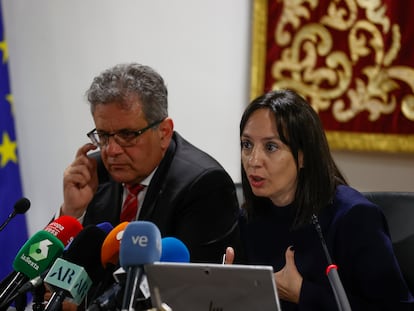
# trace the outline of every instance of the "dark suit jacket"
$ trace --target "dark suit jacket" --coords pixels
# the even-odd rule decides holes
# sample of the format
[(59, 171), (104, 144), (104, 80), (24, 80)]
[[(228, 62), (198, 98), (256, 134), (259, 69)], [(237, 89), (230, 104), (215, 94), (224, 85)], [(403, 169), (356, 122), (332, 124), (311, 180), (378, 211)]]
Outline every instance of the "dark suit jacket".
[[(139, 215), (139, 220), (151, 221), (157, 225), (163, 237), (172, 236), (181, 240), (189, 249), (191, 262), (220, 262), (226, 246), (233, 246), (239, 249), (239, 232), (238, 223), (239, 207), (234, 184), (231, 178), (219, 163), (210, 156), (188, 142), (175, 132), (170, 145), (149, 186)], [(83, 225), (96, 224), (108, 221), (114, 226), (118, 225), (122, 199), (123, 188), (121, 184), (113, 181), (103, 165), (99, 152), (92, 155), (98, 159), (98, 167), (99, 187), (86, 212)]]

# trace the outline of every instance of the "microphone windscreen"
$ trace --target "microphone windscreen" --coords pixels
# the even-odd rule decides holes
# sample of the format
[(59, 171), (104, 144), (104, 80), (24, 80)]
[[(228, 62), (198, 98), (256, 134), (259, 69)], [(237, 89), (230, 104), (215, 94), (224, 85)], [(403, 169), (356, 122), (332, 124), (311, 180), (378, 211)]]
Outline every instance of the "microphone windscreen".
[(68, 261), (84, 268), (93, 283), (98, 283), (104, 275), (104, 270), (101, 264), (100, 257), (101, 248), (106, 235), (102, 230), (94, 225), (88, 225), (74, 238), (67, 250), (63, 253), (62, 258)]
[(14, 210), (16, 214), (23, 214), (29, 209), (31, 204), (29, 200), (28, 199), (23, 197), (16, 202), (14, 206)]
[(128, 267), (135, 267), (154, 262), (159, 260), (161, 256), (161, 235), (159, 229), (154, 223), (147, 221), (132, 221), (125, 228), (120, 246), (120, 264), (126, 271)]
[(190, 260), (190, 254), (188, 249), (184, 243), (180, 240), (174, 237), (163, 237), (162, 240), (162, 249), (160, 261), (163, 262), (179, 262), (188, 263)]
[(54, 235), (60, 240), (62, 241), (65, 246), (69, 244), (74, 238), (83, 228), (82, 224), (75, 218), (70, 216), (60, 216), (60, 217), (48, 224), (44, 230), (45, 231), (49, 232)]
[(64, 246), (62, 242), (57, 237), (50, 233), (45, 231), (39, 231), (24, 244), (17, 254), (13, 262), (13, 267), (15, 271), (22, 273), (30, 279), (32, 279), (40, 275), (44, 271), (62, 254)]
[(109, 264), (117, 265), (119, 262), (120, 243), (125, 229), (129, 222), (123, 222), (118, 225), (111, 231), (107, 235), (102, 245), (101, 254), (101, 264), (105, 267)]
[(78, 305), (83, 301), (92, 285), (92, 282), (86, 271), (83, 267), (61, 258), (58, 258), (50, 269), (43, 282), (47, 284), (54, 290), (55, 294), (52, 296), (44, 310), (61, 310), (63, 299), (70, 296), (72, 302)]
[(107, 234), (113, 229), (113, 228), (112, 224), (109, 222), (103, 222), (96, 225), (96, 226), (102, 230)]

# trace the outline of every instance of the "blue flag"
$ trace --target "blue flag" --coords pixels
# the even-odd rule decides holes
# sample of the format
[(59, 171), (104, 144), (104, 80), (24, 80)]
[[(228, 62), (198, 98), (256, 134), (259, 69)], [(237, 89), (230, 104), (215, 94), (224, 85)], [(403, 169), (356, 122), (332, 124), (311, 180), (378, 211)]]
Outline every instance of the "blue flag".
[[(11, 94), (10, 89), (8, 70), (8, 51), (3, 24), (2, 13), (0, 3), (0, 107), (0, 224), (3, 224), (11, 213), (16, 202), (22, 198), (22, 188), (20, 176), (18, 157), (18, 152), (14, 122), (13, 98)], [(16, 255), (27, 239), (28, 235), (25, 216), (18, 213), (0, 232), (0, 281), (4, 279), (9, 273), (13, 271), (12, 263)]]

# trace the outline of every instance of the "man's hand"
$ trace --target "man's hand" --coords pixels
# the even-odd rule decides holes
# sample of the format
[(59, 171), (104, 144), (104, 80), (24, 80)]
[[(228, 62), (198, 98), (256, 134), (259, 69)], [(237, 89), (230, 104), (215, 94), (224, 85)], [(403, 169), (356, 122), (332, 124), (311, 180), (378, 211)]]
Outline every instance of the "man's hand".
[(75, 159), (70, 166), (67, 167), (64, 172), (63, 184), (64, 190), (64, 202), (61, 209), (61, 214), (71, 216), (78, 218), (83, 214), (87, 206), (92, 199), (98, 187), (97, 164), (95, 159), (91, 159), (87, 155), (88, 152), (97, 148), (97, 147), (89, 143), (83, 146), (77, 151)]
[[(62, 306), (61, 311), (77, 311), (78, 307), (77, 305), (72, 302), (69, 302), (69, 301), (65, 299), (62, 303)], [(53, 293), (54, 292), (51, 292), (49, 288), (46, 285), (46, 291), (44, 296), (45, 302), (45, 307), (46, 307)]]

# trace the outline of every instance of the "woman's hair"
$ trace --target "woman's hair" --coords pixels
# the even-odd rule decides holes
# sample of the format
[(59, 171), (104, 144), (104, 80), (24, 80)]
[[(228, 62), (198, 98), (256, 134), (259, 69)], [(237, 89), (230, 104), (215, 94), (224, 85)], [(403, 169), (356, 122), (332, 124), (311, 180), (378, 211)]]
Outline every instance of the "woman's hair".
[(94, 113), (96, 105), (111, 103), (119, 103), (123, 108), (128, 109), (132, 100), (140, 99), (143, 112), (148, 123), (152, 123), (163, 119), (168, 116), (168, 95), (167, 88), (162, 77), (156, 71), (150, 67), (135, 63), (128, 63), (126, 64), (119, 64), (104, 71), (94, 79), (86, 94), (88, 100), (91, 106), (91, 112)]
[[(312, 214), (316, 214), (331, 202), (338, 184), (348, 184), (339, 170), (332, 157), (324, 131), (319, 117), (312, 107), (298, 94), (290, 90), (278, 90), (269, 92), (257, 98), (250, 103), (243, 113), (240, 124), (240, 136), (242, 135), (246, 124), (253, 112), (259, 109), (267, 109), (273, 112), (275, 124), (281, 141), (288, 146), (295, 160), (298, 172), (297, 179), (297, 187), (292, 205), (295, 211), (295, 218), (292, 227), (298, 227), (311, 221)], [(242, 183), (245, 201), (243, 205), (247, 212), (248, 217), (252, 217), (257, 212), (269, 205), (270, 199), (254, 196), (242, 165)], [(303, 168), (299, 168), (299, 151), (303, 153)]]

